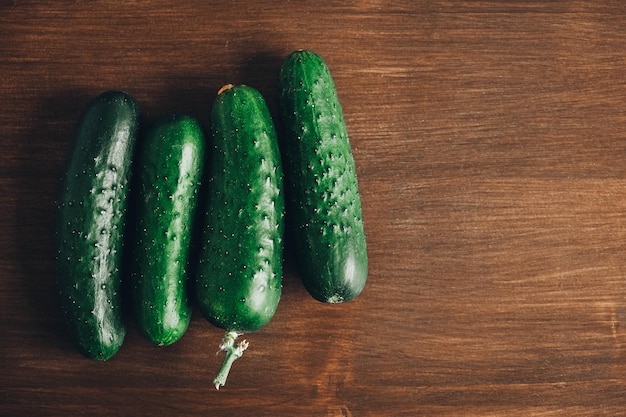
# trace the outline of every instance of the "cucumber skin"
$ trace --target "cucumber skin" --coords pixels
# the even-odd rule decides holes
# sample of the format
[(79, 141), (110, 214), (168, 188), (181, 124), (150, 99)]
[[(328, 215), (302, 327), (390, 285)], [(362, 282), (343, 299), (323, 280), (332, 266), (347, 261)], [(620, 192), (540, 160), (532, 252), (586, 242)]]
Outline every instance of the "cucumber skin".
[(131, 275), (131, 289), (134, 313), (140, 332), (153, 343), (160, 346), (170, 345), (180, 339), (187, 330), (191, 316), (191, 308), (187, 292), (188, 272), (193, 226), (203, 168), (205, 144), (204, 133), (198, 121), (190, 116), (180, 115), (171, 115), (156, 122), (142, 139), (136, 160), (137, 198), (134, 215), (135, 221)]
[(275, 313), (281, 296), (284, 216), (283, 183), (282, 167), (276, 132), (265, 100), (257, 90), (241, 85), (229, 89), (216, 96), (212, 112), (212, 144), (210, 161), (208, 165), (208, 200), (202, 247), (199, 260), (196, 290), (200, 309), (209, 321), (220, 327), (242, 333), (256, 330), (268, 323)]
[(361, 293), (366, 283), (368, 271), (368, 261), (360, 198), (354, 162), (342, 110), (331, 74), (324, 60), (312, 51), (300, 50), (292, 53), (284, 61), (279, 74), (279, 104), (284, 133), (285, 172), (288, 216), (293, 223), (297, 261), (304, 286), (315, 299), (329, 303), (345, 302), (355, 298)]
[(99, 360), (108, 360), (120, 349), (125, 336), (125, 327), (123, 322), (121, 304), (121, 268), (128, 188), (131, 172), (131, 165), (139, 123), (139, 107), (127, 93), (116, 91), (107, 91), (98, 96), (88, 105), (77, 126), (75, 141), (62, 184), (58, 210), (57, 231), (57, 281), (62, 309), (71, 338), (77, 347), (85, 356)]

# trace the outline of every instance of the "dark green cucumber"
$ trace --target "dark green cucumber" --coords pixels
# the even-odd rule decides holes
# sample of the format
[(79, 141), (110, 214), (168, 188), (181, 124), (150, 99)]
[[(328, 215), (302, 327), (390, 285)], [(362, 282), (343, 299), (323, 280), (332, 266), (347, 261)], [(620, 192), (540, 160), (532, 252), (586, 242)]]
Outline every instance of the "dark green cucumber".
[(250, 87), (228, 85), (221, 89), (214, 103), (212, 113), (212, 137), (213, 143), (208, 170), (208, 199), (205, 228), (198, 270), (196, 290), (200, 309), (212, 323), (228, 330), (221, 348), (228, 352), (223, 367), (215, 381), (216, 389), (223, 385), (232, 362), (248, 346), (245, 341), (235, 347), (234, 340), (239, 334), (256, 330), (267, 324), (275, 313), (281, 296), (284, 207), (282, 186), (283, 174), (276, 132), (265, 100), (258, 91)]
[(191, 309), (187, 293), (188, 269), (193, 225), (203, 167), (205, 143), (202, 129), (197, 119), (182, 115), (173, 115), (158, 121), (151, 127), (141, 142), (136, 161), (136, 174), (137, 198), (134, 216), (135, 221), (131, 282), (134, 313), (141, 333), (156, 345), (169, 345), (180, 339), (188, 327), (191, 315)]
[(110, 91), (101, 94), (90, 103), (79, 121), (75, 141), (63, 181), (59, 205), (57, 232), (57, 257), (58, 283), (61, 304), (70, 335), (80, 351), (88, 357), (100, 360), (108, 360), (121, 348), (125, 334), (121, 308), (121, 264), (129, 179), (131, 174), (131, 166), (139, 121), (139, 110), (137, 104), (130, 96), (122, 92)]
[(306, 288), (315, 299), (333, 304), (348, 301), (361, 294), (367, 280), (368, 264), (361, 205), (354, 163), (343, 113), (329, 69), (321, 57), (312, 51), (298, 50), (287, 57), (281, 68), (279, 78), (279, 100), (281, 117), (285, 130), (284, 146), (285, 160), (285, 180), (288, 196), (287, 209), (294, 228), (296, 252), (301, 277)]

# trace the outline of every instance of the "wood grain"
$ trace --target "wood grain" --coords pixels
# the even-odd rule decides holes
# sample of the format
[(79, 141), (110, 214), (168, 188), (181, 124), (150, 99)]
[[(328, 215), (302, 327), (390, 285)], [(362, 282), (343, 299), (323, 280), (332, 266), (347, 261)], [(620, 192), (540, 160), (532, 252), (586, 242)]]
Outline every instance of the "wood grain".
[[(34, 1), (0, 1), (0, 214), (0, 414), (10, 416), (114, 415), (389, 416), (626, 416), (626, 161), (626, 5), (622, 2), (452, 1), (296, 1), (218, 2), (115, 1), (40, 2)], [(252, 346), (234, 367), (226, 387), (216, 393), (210, 383), (222, 358), (215, 355), (222, 333), (195, 312), (189, 330), (180, 342), (167, 348), (154, 348), (137, 333), (130, 317), (127, 341), (114, 359), (102, 364), (81, 357), (67, 341), (56, 297), (51, 238), (57, 185), (78, 116), (89, 99), (105, 89), (125, 89), (141, 103), (147, 122), (169, 111), (189, 113), (206, 124), (215, 92), (223, 83), (245, 83), (260, 89), (276, 112), (276, 75), (283, 57), (297, 48), (311, 48), (325, 57), (331, 69), (344, 107), (360, 181), (370, 261), (370, 277), (364, 294), (352, 303), (332, 307), (315, 301), (304, 291), (288, 251), (283, 299), (270, 325), (246, 337)]]

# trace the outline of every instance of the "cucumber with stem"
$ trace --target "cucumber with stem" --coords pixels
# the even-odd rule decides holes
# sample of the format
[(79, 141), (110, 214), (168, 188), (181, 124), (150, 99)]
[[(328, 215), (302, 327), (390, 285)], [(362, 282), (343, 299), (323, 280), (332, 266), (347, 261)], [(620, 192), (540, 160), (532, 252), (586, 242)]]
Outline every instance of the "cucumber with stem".
[(248, 346), (247, 340), (238, 344), (234, 341), (239, 335), (257, 330), (267, 324), (275, 313), (281, 296), (284, 214), (283, 172), (275, 128), (267, 105), (262, 95), (252, 87), (227, 85), (220, 89), (213, 105), (211, 121), (212, 135), (212, 146), (208, 163), (207, 206), (197, 273), (196, 292), (200, 309), (210, 322), (227, 330), (220, 349), (226, 351), (224, 363), (214, 382), (217, 389), (225, 384), (230, 367)]

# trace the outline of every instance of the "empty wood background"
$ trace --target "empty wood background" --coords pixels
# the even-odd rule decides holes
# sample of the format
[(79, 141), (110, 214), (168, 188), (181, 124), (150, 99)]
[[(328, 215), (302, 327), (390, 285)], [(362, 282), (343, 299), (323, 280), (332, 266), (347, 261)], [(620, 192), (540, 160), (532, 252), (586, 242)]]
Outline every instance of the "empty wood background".
[[(601, 416), (626, 415), (626, 6), (623, 1), (324, 1), (67, 1), (59, 2), (0, 0), (0, 415), (15, 416)], [(138, 100), (148, 120), (170, 112), (190, 113), (206, 124), (215, 92), (224, 83), (244, 83), (261, 90), (275, 113), (277, 71), (286, 54), (298, 48), (313, 49), (325, 57), (333, 73), (344, 108), (359, 177), (370, 260), (369, 282), (361, 297), (349, 304), (330, 306), (315, 301), (305, 292), (287, 252), (284, 294), (277, 313), (268, 326), (247, 336), (251, 347), (234, 366), (227, 384), (219, 393), (210, 384), (222, 358), (215, 354), (222, 334), (196, 311), (184, 339), (168, 348), (155, 348), (139, 335), (130, 317), (125, 345), (111, 361), (102, 364), (81, 357), (68, 342), (59, 309), (53, 268), (52, 232), (57, 184), (78, 116), (89, 100), (103, 90), (124, 89)]]

